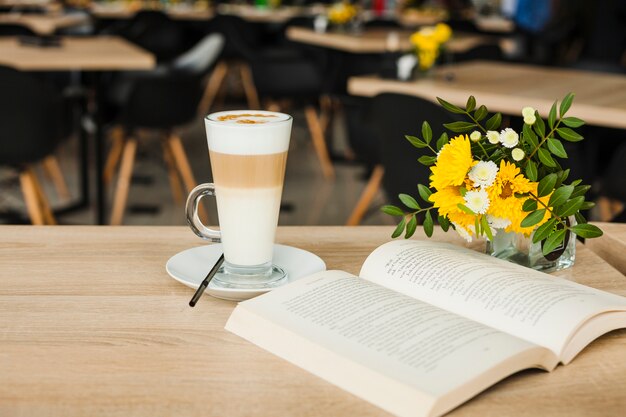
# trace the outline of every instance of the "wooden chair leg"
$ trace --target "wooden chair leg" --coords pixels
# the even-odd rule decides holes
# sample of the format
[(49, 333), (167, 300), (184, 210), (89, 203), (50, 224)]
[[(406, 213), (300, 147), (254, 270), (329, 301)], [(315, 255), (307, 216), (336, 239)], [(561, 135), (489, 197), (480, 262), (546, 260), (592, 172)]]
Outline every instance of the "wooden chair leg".
[(260, 102), (249, 65), (243, 62), (240, 67), (240, 74), (244, 90), (248, 103), (249, 109), (261, 109)]
[(228, 71), (228, 64), (224, 61), (219, 61), (211, 73), (208, 81), (201, 101), (198, 108), (198, 114), (203, 116), (209, 112), (218, 93), (224, 82), (225, 77)]
[(43, 211), (39, 201), (38, 195), (35, 184), (36, 178), (29, 167), (20, 173), (20, 182), (22, 191), (29, 216), (32, 224), (35, 225), (43, 225), (45, 224)]
[(334, 179), (335, 175), (334, 167), (333, 167), (325, 140), (323, 131), (317, 112), (313, 106), (307, 106), (305, 109), (305, 114), (308, 126), (316, 153), (320, 163), (324, 177), (327, 179)]
[(174, 159), (170, 146), (164, 142), (163, 145), (164, 160), (165, 160), (168, 172), (168, 176), (172, 193), (173, 200), (176, 204), (180, 204), (184, 201), (184, 197), (182, 188), (179, 179), (179, 177)]
[(112, 146), (110, 150), (106, 160), (103, 174), (103, 178), (104, 182), (108, 185), (112, 179), (121, 156), (124, 145), (124, 133), (121, 128), (117, 129), (117, 128), (112, 131)]
[(320, 123), (323, 132), (326, 132), (329, 126), (331, 118), (333, 106), (332, 100), (330, 96), (325, 94), (320, 97)]
[(376, 165), (363, 191), (346, 224), (348, 226), (354, 226), (359, 225), (367, 211), (371, 203), (380, 189), (381, 183), (384, 176), (384, 167), (381, 165)]
[[(166, 142), (170, 149), (174, 163), (184, 183), (187, 193), (189, 193), (197, 184), (180, 138), (175, 134), (170, 134), (170, 135)], [(208, 214), (204, 207), (200, 205), (198, 213), (201, 220), (207, 225), (209, 220)]]
[(46, 175), (52, 182), (55, 188), (57, 194), (60, 199), (68, 200), (70, 197), (70, 193), (62, 172), (60, 166), (56, 157), (51, 155), (45, 158), (42, 162), (43, 168)]
[(131, 138), (126, 140), (123, 149), (121, 161), (121, 165), (114, 196), (110, 225), (121, 225), (126, 205), (131, 179), (137, 144), (137, 139)]
[(43, 215), (44, 224), (49, 225), (56, 225), (57, 222), (53, 214), (48, 200), (44, 192), (42, 187), (37, 178), (33, 170), (31, 168), (31, 174), (33, 178), (33, 183), (40, 208)]

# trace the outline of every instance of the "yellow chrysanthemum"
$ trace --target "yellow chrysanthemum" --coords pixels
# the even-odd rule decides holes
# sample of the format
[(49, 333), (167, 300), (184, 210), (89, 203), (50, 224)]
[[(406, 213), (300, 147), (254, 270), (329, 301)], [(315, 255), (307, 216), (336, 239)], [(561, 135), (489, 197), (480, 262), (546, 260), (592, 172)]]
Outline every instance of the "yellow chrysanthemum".
[(436, 41), (442, 44), (448, 41), (452, 35), (452, 32), (451, 27), (444, 23), (440, 23), (435, 26), (435, 27), (433, 35)]
[[(492, 186), (487, 189), (489, 195), (490, 203), (488, 214), (499, 218), (510, 219), (511, 225), (505, 229), (507, 232), (511, 231), (528, 235), (531, 233), (534, 228), (550, 219), (547, 213), (543, 220), (533, 227), (523, 228), (519, 225), (528, 213), (521, 210), (525, 199), (516, 198), (514, 193), (526, 193), (531, 192), (536, 193), (538, 183), (530, 181), (520, 173), (520, 169), (515, 165), (502, 160), (500, 166), (497, 176)], [(547, 200), (550, 196), (546, 196), (542, 200)]]
[(433, 206), (438, 209), (438, 214), (442, 216), (447, 217), (450, 221), (463, 226), (467, 228), (475, 222), (474, 218), (475, 217), (459, 209), (458, 204), (465, 204), (464, 198), (460, 195), (459, 187), (449, 186), (435, 192), (430, 196), (429, 200), (433, 202)]
[(442, 191), (445, 187), (452, 186), (459, 186), (463, 184), (466, 178), (468, 172), (475, 162), (472, 157), (469, 138), (465, 135), (459, 135), (453, 139), (440, 150), (436, 163), (431, 169), (430, 186)]

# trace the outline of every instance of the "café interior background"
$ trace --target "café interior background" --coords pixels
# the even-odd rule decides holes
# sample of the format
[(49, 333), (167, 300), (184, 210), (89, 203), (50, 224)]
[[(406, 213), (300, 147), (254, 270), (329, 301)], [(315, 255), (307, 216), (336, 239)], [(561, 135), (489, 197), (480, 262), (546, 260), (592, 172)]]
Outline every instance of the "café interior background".
[[(308, 82), (295, 64), (292, 70), (264, 74), (293, 88), (292, 94), (282, 95), (278, 103), (267, 96), (259, 97), (264, 108), (279, 108), (294, 117), (280, 219), (281, 225), (345, 225), (366, 186), (375, 165), (367, 152), (361, 152), (362, 142), (370, 140), (405, 140), (401, 138), (376, 137), (373, 118), (367, 115), (368, 99), (351, 97), (344, 91), (333, 92), (326, 104), (299, 95), (297, 84)], [(206, 20), (162, 18), (162, 22), (155, 26), (135, 15), (127, 18), (99, 18), (92, 14), (94, 2), (79, 0), (58, 3), (54, 6), (71, 14), (88, 16), (85, 24), (55, 30), (58, 35), (75, 37), (119, 35), (155, 53), (158, 65), (152, 72), (165, 68), (211, 33), (225, 34), (225, 45), (218, 60), (229, 63), (228, 70), (210, 107), (182, 126), (175, 126), (197, 183), (212, 181), (202, 116), (208, 112), (249, 108), (246, 81), (240, 68), (274, 54), (282, 54), (281, 60), (297, 62), (304, 54), (328, 63), (328, 51), (289, 41), (285, 35), (288, 24), (310, 25), (313, 19), (295, 19), (284, 22), (245, 22), (246, 31), (240, 38), (250, 43), (242, 46), (232, 40), (227, 26), (218, 15)], [(514, 30), (502, 35), (508, 46), (498, 58), (502, 61), (621, 74), (626, 71), (626, 1), (544, 1), (478, 0), (421, 1), (411, 0), (404, 6), (446, 11), (449, 24), (455, 32), (475, 30), (464, 16), (504, 17), (515, 22)], [(35, 165), (34, 170), (60, 224), (95, 224), (96, 174), (92, 139), (94, 122), (88, 115), (94, 87), (93, 74), (76, 71), (40, 72), (30, 74), (44, 85), (57, 89), (68, 109), (64, 135), (53, 152), (67, 187), (67, 193), (55, 186), (50, 170), (42, 164)], [(184, 198), (173, 195), (167, 161), (162, 148), (164, 131), (147, 129), (133, 133), (139, 142), (123, 219), (126, 225), (185, 225)], [(626, 199), (626, 131), (590, 125), (584, 128), (585, 144), (568, 148), (576, 175), (592, 186), (594, 200), (608, 202), (608, 212), (597, 208), (589, 214), (593, 219), (624, 221), (623, 204)], [(0, 223), (29, 223), (17, 166), (3, 159), (0, 168)], [(335, 172), (334, 179), (324, 175), (313, 145), (306, 110), (312, 104), (318, 112), (325, 105), (331, 115), (325, 136)], [(381, 73), (385, 57), (365, 57), (347, 54), (340, 68), (325, 68), (324, 78), (333, 72), (349, 71), (350, 75)], [(384, 181), (362, 219), (361, 224), (394, 224), (394, 219), (380, 212), (380, 206), (396, 199), (388, 194)], [(122, 72), (98, 74), (97, 87), (109, 98), (137, 73)], [(115, 108), (104, 108), (104, 158), (114, 148), (120, 116)], [(89, 148), (86, 164), (89, 181), (87, 204), (70, 209), (81, 195), (81, 135), (86, 135)], [(30, 10), (18, 4), (6, 5), (0, 0), (1, 15), (46, 12), (37, 6)], [(411, 118), (413, 127), (405, 134), (419, 134), (425, 114), (407, 114), (398, 108), (398, 118)], [(110, 213), (117, 179), (115, 173), (106, 186), (106, 211)], [(20, 139), (0, 124), (0, 148)], [(176, 2), (200, 10), (223, 3)], [(22, 33), (8, 30), (13, 25), (1, 22), (0, 33), (3, 37)], [(217, 222), (216, 205), (212, 201), (207, 206), (212, 224)], [(148, 9), (161, 8), (168, 2), (144, 2)], [(393, 11), (402, 4), (387, 0), (385, 7)], [(308, 5), (307, 0), (294, 0), (283, 5)], [(358, 2), (366, 9), (372, 9), (377, 2)], [(124, 4), (141, 9), (141, 2), (133, 1)], [(519, 124), (519, 117), (510, 117), (511, 126)], [(377, 19), (381, 27), (395, 27), (391, 20), (388, 25)], [(213, 64), (204, 80), (205, 84), (215, 69)], [(173, 101), (166, 104), (174, 109), (182, 103)], [(241, 48), (255, 50), (249, 57)], [(406, 189), (407, 193), (416, 194), (416, 189)], [(452, 56), (450, 62), (465, 58)], [(420, 153), (415, 149), (415, 164)], [(170, 97), (164, 96), (156, 99), (166, 101)], [(5, 101), (0, 107), (12, 106)], [(318, 98), (327, 93), (320, 90)]]

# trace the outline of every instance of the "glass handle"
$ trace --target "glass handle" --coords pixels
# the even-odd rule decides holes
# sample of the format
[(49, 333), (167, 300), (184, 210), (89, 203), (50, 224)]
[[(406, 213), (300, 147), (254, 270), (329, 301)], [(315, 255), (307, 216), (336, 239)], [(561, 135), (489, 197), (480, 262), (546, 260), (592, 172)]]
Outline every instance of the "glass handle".
[(210, 229), (203, 224), (199, 218), (198, 213), (198, 206), (202, 198), (206, 196), (215, 196), (215, 185), (212, 183), (207, 183), (196, 186), (189, 195), (186, 202), (186, 218), (188, 224), (194, 233), (202, 239), (217, 243), (221, 242), (221, 231)]

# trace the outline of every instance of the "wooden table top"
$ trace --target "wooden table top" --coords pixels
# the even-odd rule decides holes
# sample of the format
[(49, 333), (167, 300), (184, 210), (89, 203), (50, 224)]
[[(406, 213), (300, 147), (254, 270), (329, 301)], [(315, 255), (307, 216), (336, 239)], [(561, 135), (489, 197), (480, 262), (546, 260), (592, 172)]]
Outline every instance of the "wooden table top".
[(596, 223), (596, 225), (602, 229), (604, 233), (600, 238), (586, 240), (586, 246), (592, 250), (616, 269), (626, 276), (626, 225), (617, 223)]
[(0, 14), (0, 24), (17, 24), (25, 26), (32, 30), (39, 35), (52, 35), (56, 30), (71, 27), (83, 25), (89, 22), (89, 17), (84, 14), (44, 14), (40, 15), (34, 14), (26, 14), (9, 13), (5, 14)]
[[(330, 31), (326, 32), (317, 32), (311, 29), (293, 26), (287, 29), (286, 34), (287, 38), (293, 41), (356, 54), (377, 53), (383, 53), (390, 50), (390, 42), (396, 43), (395, 50), (406, 51), (412, 48), (408, 37), (415, 31), (383, 28), (372, 28), (356, 34)], [(446, 45), (447, 50), (457, 53), (466, 51), (480, 44), (499, 41), (497, 39), (484, 35), (457, 33)], [(390, 39), (396, 35), (395, 40)]]
[[(195, 308), (187, 307), (193, 291), (170, 278), (164, 268), (166, 261), (179, 251), (204, 244), (185, 227), (0, 226), (0, 415), (109, 416), (385, 416), (385, 412), (222, 329), (235, 303), (204, 296)], [(519, 416), (526, 415), (581, 416), (619, 415), (626, 406), (626, 331), (616, 331), (600, 338), (579, 355), (573, 363), (550, 374), (531, 370), (504, 380), (450, 414), (456, 416)], [(326, 261), (328, 268), (357, 273), (369, 252), (388, 240), (393, 227), (279, 227), (277, 241), (314, 252)], [(557, 275), (626, 296), (625, 277), (584, 246), (580, 244), (575, 267)], [(461, 241), (455, 233), (444, 234), (435, 229), (435, 240)], [(422, 230), (417, 230), (416, 237), (423, 238)]]
[(17, 38), (12, 37), (0, 38), (0, 64), (10, 66), (21, 70), (40, 71), (72, 70), (95, 71), (138, 70), (147, 70), (155, 67), (155, 59), (152, 54), (119, 37), (109, 36), (101, 37), (63, 37), (61, 47), (47, 47), (27, 46), (20, 44)]
[(273, 23), (277, 24), (284, 23), (293, 18), (298, 17), (302, 17), (313, 16), (321, 13), (325, 13), (326, 8), (323, 5), (306, 7), (298, 6), (283, 6), (276, 8), (260, 8), (252, 5), (242, 4), (220, 4), (217, 8), (217, 12), (221, 14), (234, 15), (250, 22), (263, 23)]
[[(133, 4), (126, 2), (94, 2), (89, 6), (90, 13), (95, 17), (101, 19), (130, 19), (139, 11), (143, 8), (137, 7)], [(213, 9), (205, 7), (201, 8), (190, 6), (186, 4), (172, 5), (163, 10), (170, 18), (177, 20), (196, 20), (200, 21), (213, 19), (215, 14)]]
[(569, 114), (583, 119), (589, 124), (626, 129), (626, 76), (577, 70), (556, 69), (527, 65), (478, 61), (464, 63), (449, 65), (437, 69), (433, 78), (405, 82), (396, 80), (382, 79), (372, 76), (350, 78), (348, 82), (348, 90), (352, 95), (373, 96), (383, 93), (395, 93), (413, 95), (436, 102), (437, 95), (455, 104), (464, 106), (469, 95), (474, 95), (478, 103), (486, 105), (490, 111), (521, 116), (521, 109), (526, 106), (533, 106), (546, 118), (555, 99), (561, 99), (569, 92), (573, 92), (577, 95)]

